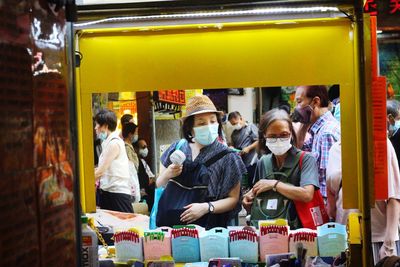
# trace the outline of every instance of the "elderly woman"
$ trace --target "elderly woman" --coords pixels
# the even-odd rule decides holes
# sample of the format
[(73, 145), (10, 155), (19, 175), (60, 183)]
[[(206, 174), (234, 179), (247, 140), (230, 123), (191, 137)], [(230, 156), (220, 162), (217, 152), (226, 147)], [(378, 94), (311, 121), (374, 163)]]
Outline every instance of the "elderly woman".
[[(263, 115), (260, 123), (259, 130), (260, 150), (265, 151), (267, 155), (264, 155), (257, 164), (253, 188), (243, 197), (243, 204), (246, 209), (251, 211), (251, 219), (254, 225), (259, 220), (283, 218), (287, 219), (292, 229), (302, 227), (294, 206), (293, 201), (297, 201), (308, 202), (312, 200), (314, 194), (314, 190), (318, 188), (318, 171), (315, 158), (311, 154), (305, 153), (296, 148), (296, 136), (291, 121), (287, 112), (279, 109), (273, 109)], [(301, 168), (299, 162), (301, 154), (303, 155)]]
[[(180, 214), (178, 220), (181, 224), (192, 223), (198, 220), (208, 214), (216, 214), (219, 219), (211, 225), (201, 225), (209, 228), (217, 226), (225, 227), (230, 219), (237, 215), (241, 208), (240, 201), (240, 181), (246, 170), (244, 164), (239, 156), (235, 153), (228, 153), (213, 164), (207, 167), (208, 173), (210, 178), (208, 186), (208, 195), (214, 197), (213, 201), (198, 203), (192, 203), (184, 207), (184, 211)], [(189, 100), (186, 108), (187, 113), (182, 126), (182, 134), (186, 140), (179, 149), (185, 154), (187, 161), (204, 163), (223, 151), (228, 150), (227, 146), (219, 143), (218, 138), (222, 138), (222, 129), (220, 115), (211, 100), (204, 95), (194, 97)], [(170, 179), (179, 176), (182, 172), (182, 166), (173, 164), (170, 159), (170, 155), (177, 149), (177, 145), (182, 142), (177, 141), (162, 155), (161, 159), (162, 165), (159, 176), (157, 180), (157, 186), (164, 186), (168, 183)]]
[(100, 208), (105, 209), (124, 212), (134, 212), (131, 203), (131, 181), (128, 164), (128, 159), (123, 140), (119, 137), (119, 133), (115, 131), (117, 124), (117, 118), (114, 112), (104, 109), (98, 112), (95, 117), (95, 130), (98, 138), (102, 140), (102, 153), (100, 154), (98, 166), (95, 170), (95, 179), (100, 181), (100, 199), (99, 204)]

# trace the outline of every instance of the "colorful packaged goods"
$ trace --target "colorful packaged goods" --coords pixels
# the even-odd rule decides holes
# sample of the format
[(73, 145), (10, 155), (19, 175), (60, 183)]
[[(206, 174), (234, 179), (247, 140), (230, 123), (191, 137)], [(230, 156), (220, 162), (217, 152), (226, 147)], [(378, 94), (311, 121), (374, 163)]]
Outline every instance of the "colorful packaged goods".
[(241, 229), (243, 230), (233, 230), (229, 232), (230, 252), (230, 257), (236, 257), (240, 258), (243, 262), (248, 263), (258, 263), (258, 236), (256, 232), (251, 230)]
[(202, 262), (208, 262), (212, 258), (229, 258), (229, 233), (227, 229), (223, 228), (214, 228), (207, 231), (200, 232), (200, 253)]
[(172, 254), (175, 262), (187, 263), (185, 262), (196, 262), (200, 261), (200, 250), (198, 229), (194, 227), (188, 226), (171, 230)]
[(285, 220), (276, 220), (274, 221), (266, 221), (259, 224), (260, 238), (260, 247), (259, 245), (260, 253), (260, 258), (261, 262), (265, 262), (265, 255), (289, 253), (289, 227)]
[(171, 241), (171, 228), (167, 227), (163, 227), (152, 231), (146, 231), (144, 234), (143, 246), (144, 254), (144, 260), (158, 260), (164, 256), (172, 256)]
[(317, 231), (306, 228), (303, 228), (291, 231), (290, 230), (289, 239), (289, 251), (295, 253), (296, 253), (296, 249), (300, 243), (301, 243), (303, 247), (307, 250), (307, 256), (309, 256), (313, 257), (318, 256), (317, 234)]
[(138, 260), (143, 261), (143, 249), (142, 238), (138, 230), (133, 228), (128, 230), (116, 232), (114, 235), (114, 241), (116, 254), (116, 258), (120, 261), (126, 261), (134, 259)]
[(321, 226), (317, 227), (318, 243), (319, 256), (324, 257), (330, 257), (328, 256), (334, 257), (339, 255), (347, 249), (347, 237), (346, 226), (336, 223), (328, 223)]

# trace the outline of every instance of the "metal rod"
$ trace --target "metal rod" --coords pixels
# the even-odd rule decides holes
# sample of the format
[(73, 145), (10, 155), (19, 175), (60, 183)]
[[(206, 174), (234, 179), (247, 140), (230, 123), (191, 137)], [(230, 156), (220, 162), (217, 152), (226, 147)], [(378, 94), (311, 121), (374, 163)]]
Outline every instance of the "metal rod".
[(76, 228), (75, 226), (76, 250), (76, 267), (81, 266), (81, 249), (82, 245), (81, 230), (81, 214), (82, 214), (80, 193), (79, 158), (78, 146), (77, 113), (76, 91), (75, 62), (75, 57), (74, 28), (72, 22), (66, 22), (66, 42), (68, 74), (67, 87), (68, 85), (68, 99), (70, 135), (71, 153), (73, 168), (74, 184), (73, 189), (74, 200), (75, 220)]
[(370, 213), (371, 205), (369, 197), (370, 195), (369, 181), (372, 175), (369, 171), (369, 166), (368, 161), (370, 153), (369, 148), (368, 135), (372, 134), (368, 132), (369, 118), (368, 111), (369, 107), (368, 104), (370, 97), (370, 90), (366, 83), (366, 68), (364, 44), (364, 30), (363, 7), (363, 0), (357, 0), (355, 3), (355, 9), (357, 29), (358, 43), (359, 76), (359, 88), (361, 96), (359, 105), (360, 109), (360, 127), (361, 133), (368, 133), (366, 134), (362, 134), (361, 139), (361, 162), (362, 166), (361, 185), (361, 193), (360, 197), (362, 214), (362, 250), (363, 266), (373, 266), (372, 255), (371, 230), (371, 222)]
[(156, 132), (155, 117), (154, 106), (154, 102), (152, 99), (151, 104), (151, 119), (152, 125), (151, 130), (152, 134), (151, 145), (153, 154), (152, 169), (157, 177), (159, 171), (157, 167), (157, 163), (159, 162), (157, 159), (157, 150), (156, 145), (157, 147)]

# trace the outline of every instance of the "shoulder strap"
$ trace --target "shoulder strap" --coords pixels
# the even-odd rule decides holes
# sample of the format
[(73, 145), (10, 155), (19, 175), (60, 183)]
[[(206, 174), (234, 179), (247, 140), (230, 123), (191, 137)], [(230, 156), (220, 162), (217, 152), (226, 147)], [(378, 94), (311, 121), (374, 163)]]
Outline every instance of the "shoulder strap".
[(306, 153), (305, 151), (301, 151), (301, 154), (299, 160), (299, 165), (300, 170), (301, 172), (302, 168), (303, 159)]
[(302, 162), (305, 152), (303, 151), (300, 152), (296, 153), (295, 162), (294, 167), (291, 169), (286, 170), (285, 173), (288, 179), (290, 178), (293, 173), (296, 166), (299, 165), (300, 172), (302, 167)]
[[(285, 175), (287, 179), (289, 179), (293, 172), (295, 168), (289, 169), (282, 173), (278, 172), (273, 172), (272, 161), (272, 154), (270, 154), (263, 156), (261, 159), (263, 162), (266, 173), (268, 173), (272, 174), (272, 177), (270, 178), (274, 178), (273, 174), (284, 174), (284, 177)], [(302, 168), (302, 163), (304, 156), (306, 152), (302, 151), (298, 153), (297, 152), (295, 159), (295, 167), (296, 165), (299, 164), (300, 171)]]
[(271, 173), (273, 172), (272, 159), (272, 154), (266, 154), (268, 155), (263, 155), (260, 159), (263, 163), (264, 167), (266, 171), (266, 173)]
[(186, 143), (186, 139), (181, 139), (177, 144), (175, 148), (175, 150), (180, 150), (182, 146)]
[(226, 155), (230, 153), (233, 153), (234, 151), (230, 149), (225, 149), (209, 159), (203, 164), (207, 167), (209, 167), (210, 166), (222, 158)]

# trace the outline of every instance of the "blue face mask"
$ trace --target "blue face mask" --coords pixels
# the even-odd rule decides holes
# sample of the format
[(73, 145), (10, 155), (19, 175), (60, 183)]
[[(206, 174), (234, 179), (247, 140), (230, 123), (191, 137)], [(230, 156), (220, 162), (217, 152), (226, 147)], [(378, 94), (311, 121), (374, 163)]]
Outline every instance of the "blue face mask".
[(219, 126), (218, 122), (213, 124), (205, 125), (206, 126), (201, 126), (193, 128), (195, 137), (195, 140), (202, 145), (206, 146), (211, 144), (215, 141), (218, 136), (218, 130)]
[(397, 121), (396, 120), (394, 125), (389, 125), (389, 132), (390, 136), (392, 136), (396, 134), (396, 133), (400, 128), (400, 120)]
[(98, 138), (103, 141), (106, 140), (107, 137), (107, 133), (105, 132), (101, 132), (98, 134)]

